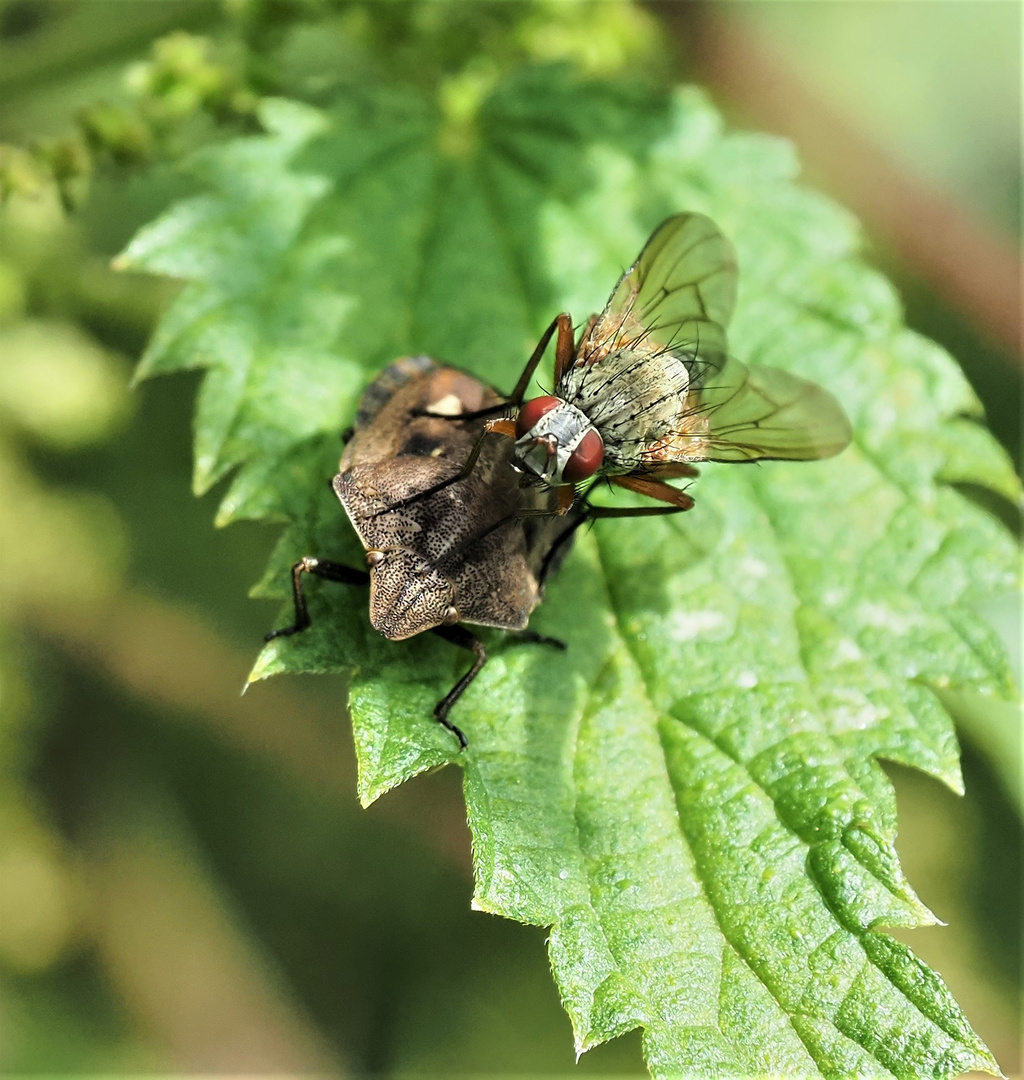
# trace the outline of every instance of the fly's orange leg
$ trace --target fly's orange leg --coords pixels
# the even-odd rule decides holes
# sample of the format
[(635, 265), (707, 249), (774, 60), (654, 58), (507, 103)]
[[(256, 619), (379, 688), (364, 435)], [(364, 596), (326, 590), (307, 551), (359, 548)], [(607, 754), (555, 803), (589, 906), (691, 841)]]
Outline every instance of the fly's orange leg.
[(694, 478), (699, 476), (699, 470), (691, 464), (684, 462), (670, 462), (644, 467), (643, 476), (654, 477), (661, 479), (671, 479), (683, 477)]
[(557, 502), (555, 510), (536, 508), (523, 508), (517, 511), (513, 516), (518, 518), (548, 516), (554, 515), (563, 516), (569, 512), (575, 503), (576, 499), (575, 489), (570, 485), (562, 485), (557, 488)]
[(554, 370), (553, 375), (555, 388), (560, 384), (564, 371), (571, 365), (575, 352), (573, 337), (573, 329), (570, 316), (566, 313), (562, 313), (556, 318), (557, 330), (557, 335)]
[(582, 330), (576, 345), (576, 352), (580, 352), (600, 319), (600, 315), (592, 314), (587, 321)]
[(552, 322), (545, 331), (524, 368), (516, 385), (506, 401), (500, 404), (471, 412), (452, 414), (434, 413), (428, 410), (418, 411), (414, 415), (461, 422), (476, 420), (505, 410), (511, 406), (517, 408), (521, 405), (532, 377), (553, 335), (558, 332), (556, 347), (555, 375), (556, 383), (560, 377), (559, 373), (563, 365), (573, 354), (572, 328), (571, 317), (566, 313), (561, 313)]
[(558, 332), (556, 347), (556, 383), (558, 378), (559, 357), (567, 347), (571, 357), (572, 350), (572, 326), (571, 317), (564, 311), (556, 317), (545, 331), (524, 369), (508, 400), (509, 405), (518, 406), (522, 404), (531, 379), (554, 333)]
[(485, 433), (494, 433), (514, 439), (516, 435), (515, 426), (515, 420), (510, 418), (498, 418), (488, 421), (485, 425)]
[(692, 497), (660, 480), (644, 476), (626, 475), (609, 477), (610, 482), (633, 492), (671, 504), (679, 511), (689, 510), (695, 505)]

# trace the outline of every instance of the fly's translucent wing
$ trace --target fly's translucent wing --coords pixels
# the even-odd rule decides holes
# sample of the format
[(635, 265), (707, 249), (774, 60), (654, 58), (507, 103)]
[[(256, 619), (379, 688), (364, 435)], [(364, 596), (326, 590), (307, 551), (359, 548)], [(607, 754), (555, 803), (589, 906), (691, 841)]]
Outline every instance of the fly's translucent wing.
[(817, 385), (781, 370), (746, 366), (730, 357), (721, 372), (693, 394), (687, 410), (694, 422), (690, 439), (693, 451), (700, 443), (699, 460), (737, 462), (771, 459), (790, 460), (810, 460), (830, 457), (842, 451), (850, 442), (852, 431), (844, 411), (832, 395)]
[(737, 271), (733, 247), (710, 218), (689, 213), (668, 218), (651, 236), (634, 265), (621, 277), (602, 314), (591, 323), (556, 392), (581, 410), (597, 428), (605, 444), (604, 473), (656, 472), (672, 464), (696, 461), (810, 460), (832, 456), (849, 444), (852, 429), (841, 407), (825, 389), (777, 369), (749, 368), (728, 355), (725, 330), (735, 304)]
[(624, 274), (613, 291), (604, 310), (581, 341), (574, 364), (595, 364), (617, 349), (633, 349), (652, 354), (665, 350), (688, 355), (699, 362), (701, 369), (720, 370), (726, 362), (725, 330), (735, 303), (737, 271), (735, 255), (731, 244), (708, 217), (688, 212), (668, 218), (653, 233), (633, 266)]

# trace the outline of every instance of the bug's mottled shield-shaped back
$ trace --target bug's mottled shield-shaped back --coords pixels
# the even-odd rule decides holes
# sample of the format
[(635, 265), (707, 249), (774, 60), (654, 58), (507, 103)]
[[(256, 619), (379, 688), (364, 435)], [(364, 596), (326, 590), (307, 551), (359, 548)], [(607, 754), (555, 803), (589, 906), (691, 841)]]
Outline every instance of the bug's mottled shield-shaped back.
[[(477, 378), (422, 357), (400, 359), (382, 372), (363, 395), (353, 436), (343, 455), (333, 486), (368, 554), (371, 577), (370, 619), (376, 630), (396, 641), (447, 623), (464, 622), (513, 630), (523, 629), (542, 596), (543, 577), (579, 519), (577, 515), (555, 517), (556, 493), (548, 487), (523, 485), (511, 466), (512, 442), (501, 438), (486, 437), (475, 468), (467, 477), (404, 506), (394, 507), (457, 473), (468, 458), (485, 420), (453, 421), (420, 414), (427, 411), (451, 416), (499, 405), (502, 399)], [(552, 516), (516, 517), (518, 510), (548, 509)]]

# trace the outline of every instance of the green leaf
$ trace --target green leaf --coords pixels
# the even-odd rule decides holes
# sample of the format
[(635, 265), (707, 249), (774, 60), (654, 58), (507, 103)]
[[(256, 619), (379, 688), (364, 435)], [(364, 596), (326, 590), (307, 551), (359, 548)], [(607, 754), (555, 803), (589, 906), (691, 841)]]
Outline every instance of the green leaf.
[(978, 420), (979, 406), (952, 359), (905, 327), (892, 287), (858, 258), (858, 225), (830, 202), (798, 185), (792, 148), (772, 138), (724, 133), (716, 112), (696, 89), (658, 96), (623, 85), (580, 82), (550, 67), (506, 79), (455, 141), (428, 101), (382, 88), (346, 97), (324, 114), (284, 101), (264, 105), (265, 134), (206, 151), (195, 167), (210, 189), (142, 230), (121, 259), (126, 266), (187, 279), (143, 360), (142, 374), (206, 366), (197, 424), (196, 489), (236, 470), (219, 516), (288, 522), (260, 592), (287, 597), (287, 564), (306, 553), (360, 562), (358, 545), (325, 483), (338, 456), (337, 437), (370, 373), (398, 355), (426, 351), (509, 389), (544, 324), (563, 307), (579, 320), (598, 308), (653, 226), (682, 208), (710, 214), (738, 247), (741, 289), (730, 344), (741, 360), (786, 368), (826, 385), (844, 404), (857, 430), (853, 447), (831, 462), (706, 467), (693, 513), (665, 519), (601, 521), (579, 540), (533, 624), (569, 642), (565, 655), (488, 637), (492, 659), (457, 707), (467, 752), (431, 719), (431, 707), (466, 666), (465, 657), (431, 637), (390, 644), (369, 631), (364, 594), (322, 587), (311, 597), (312, 629), (266, 647), (252, 675), (347, 670), (363, 803), (445, 761), (461, 764), (474, 846), (477, 908), (550, 927), (551, 965), (581, 1051), (639, 1025), (653, 1075), (952, 1076), (969, 1069), (998, 1070), (938, 977), (880, 929), (934, 921), (898, 867), (894, 796), (877, 758), (914, 765), (960, 790), (957, 740), (936, 692), (965, 690), (1007, 700), (1014, 695), (1005, 655), (971, 603), (1013, 586), (1013, 545), (999, 522), (949, 485), (954, 481), (1019, 497), (1017, 478)]

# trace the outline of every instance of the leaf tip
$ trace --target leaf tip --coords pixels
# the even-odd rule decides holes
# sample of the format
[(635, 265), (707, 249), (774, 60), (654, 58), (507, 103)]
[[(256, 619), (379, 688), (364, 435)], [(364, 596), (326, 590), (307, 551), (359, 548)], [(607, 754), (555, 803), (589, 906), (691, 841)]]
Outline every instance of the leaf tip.
[(487, 914), (502, 915), (504, 914), (498, 906), (489, 903), (477, 894), (474, 894), (470, 903), (471, 910)]
[(575, 1063), (578, 1065), (584, 1054), (598, 1044), (597, 1042), (588, 1040), (577, 1034), (574, 1039)]
[(276, 644), (272, 642), (266, 645), (261, 652), (247, 678), (245, 685), (246, 689), (254, 683), (258, 682), (277, 674), (282, 670), (279, 659)]
[(367, 790), (360, 786), (358, 793), (358, 799), (361, 809), (366, 810), (385, 793), (379, 790)]
[(328, 129), (329, 125), (328, 119), (321, 110), (301, 102), (285, 98), (267, 97), (261, 100), (257, 108), (257, 115), (264, 128), (272, 134), (285, 139), (293, 145), (300, 146), (313, 137), (322, 133)]

